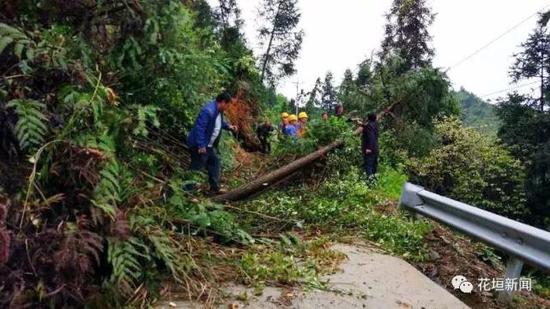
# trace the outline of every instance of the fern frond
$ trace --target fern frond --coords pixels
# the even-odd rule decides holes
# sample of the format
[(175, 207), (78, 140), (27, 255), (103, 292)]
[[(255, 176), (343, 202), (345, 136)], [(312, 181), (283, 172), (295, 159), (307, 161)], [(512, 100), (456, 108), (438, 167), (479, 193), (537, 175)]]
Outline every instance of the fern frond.
[(112, 268), (111, 278), (110, 280), (121, 288), (124, 292), (129, 293), (136, 287), (142, 276), (142, 266), (139, 259), (150, 261), (149, 248), (142, 243), (141, 240), (132, 237), (127, 241), (109, 241), (108, 260)]
[(152, 244), (155, 250), (155, 254), (164, 264), (170, 271), (175, 278), (177, 278), (179, 273), (178, 269), (178, 265), (180, 260), (177, 253), (176, 248), (176, 244), (171, 240), (167, 234), (163, 232), (157, 233), (148, 233), (147, 237)]
[(143, 106), (133, 106), (131, 107), (137, 109), (137, 124), (135, 128), (134, 128), (132, 132), (134, 135), (138, 135), (147, 136), (149, 132), (147, 129), (147, 122), (149, 121), (153, 127), (157, 128), (160, 126), (160, 122), (158, 118), (157, 114), (160, 109), (159, 107), (151, 105), (147, 105)]
[(121, 191), (121, 187), (119, 181), (119, 166), (115, 159), (113, 160), (105, 166), (100, 172), (101, 177), (99, 182), (96, 186), (94, 193), (94, 198), (91, 203), (96, 207), (100, 208), (105, 214), (114, 219), (116, 212), (116, 204), (120, 201)]
[[(33, 49), (30, 46), (33, 42), (28, 38), (26, 34), (16, 28), (0, 23), (0, 54), (8, 47), (12, 45), (14, 46), (13, 51), (19, 60), (23, 60), (23, 56), (26, 56), (27, 59), (31, 60), (34, 55), (34, 51), (28, 52)], [(28, 53), (22, 53), (26, 48)]]
[(100, 180), (96, 186), (93, 197), (92, 204), (101, 210), (112, 219), (114, 219), (116, 215), (117, 205), (123, 202), (128, 196), (131, 189), (130, 183), (132, 179), (132, 176), (126, 168), (113, 159), (100, 171)]
[(110, 157), (114, 156), (116, 149), (116, 144), (113, 138), (109, 134), (105, 133), (99, 136), (96, 134), (86, 133), (77, 136), (73, 138), (75, 144), (84, 148), (92, 148), (97, 149), (105, 153)]
[(7, 106), (15, 109), (18, 116), (18, 120), (14, 129), (14, 133), (18, 140), (21, 148), (25, 150), (41, 145), (44, 141), (44, 138), (48, 131), (47, 122), (47, 118), (43, 112), (46, 108), (45, 105), (37, 101), (29, 99), (16, 99), (8, 102)]

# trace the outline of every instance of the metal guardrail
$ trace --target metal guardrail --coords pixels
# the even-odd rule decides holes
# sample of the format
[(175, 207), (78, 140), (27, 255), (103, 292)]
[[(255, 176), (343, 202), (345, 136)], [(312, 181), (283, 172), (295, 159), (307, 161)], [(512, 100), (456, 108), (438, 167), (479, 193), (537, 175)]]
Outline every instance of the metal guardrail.
[[(443, 196), (430, 192), (419, 186), (406, 183), (401, 194), (400, 205), (405, 208), (416, 213), (433, 219), (451, 227), (467, 235), (478, 239), (510, 255), (506, 271), (505, 278), (519, 278), (524, 261), (525, 262), (550, 274), (550, 233), (546, 231), (521, 223)], [(503, 298), (508, 301), (512, 296), (508, 292)]]

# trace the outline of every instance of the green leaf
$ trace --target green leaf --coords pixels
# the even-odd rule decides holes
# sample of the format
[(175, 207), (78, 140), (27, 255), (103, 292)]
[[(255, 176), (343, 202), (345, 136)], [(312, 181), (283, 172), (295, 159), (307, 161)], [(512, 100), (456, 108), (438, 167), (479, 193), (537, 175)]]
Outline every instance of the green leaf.
[(4, 49), (14, 41), (13, 38), (9, 37), (1, 37), (0, 40), (0, 55), (4, 50)]
[(25, 47), (23, 43), (20, 41), (16, 43), (14, 49), (14, 53), (18, 59), (22, 60), (22, 55), (24, 47)]

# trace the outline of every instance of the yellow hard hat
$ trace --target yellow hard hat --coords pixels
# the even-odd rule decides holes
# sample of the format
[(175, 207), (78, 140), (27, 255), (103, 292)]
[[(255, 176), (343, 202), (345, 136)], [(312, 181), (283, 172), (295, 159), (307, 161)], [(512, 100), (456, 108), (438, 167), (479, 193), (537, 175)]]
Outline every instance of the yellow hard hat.
[(288, 118), (289, 116), (290, 115), (286, 112), (284, 112), (281, 114), (281, 118)]
[(297, 121), (298, 119), (296, 115), (293, 114), (289, 116), (289, 121)]
[(298, 116), (299, 119), (306, 118), (307, 120), (308, 116), (306, 112), (300, 112)]

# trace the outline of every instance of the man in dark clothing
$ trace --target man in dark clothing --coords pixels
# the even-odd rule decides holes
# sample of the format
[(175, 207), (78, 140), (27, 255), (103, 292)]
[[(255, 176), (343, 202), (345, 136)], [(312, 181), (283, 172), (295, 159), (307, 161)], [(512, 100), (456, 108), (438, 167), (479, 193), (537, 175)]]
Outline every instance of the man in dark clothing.
[(363, 125), (362, 130), (362, 149), (364, 161), (364, 168), (367, 175), (370, 178), (374, 177), (377, 171), (379, 149), (378, 144), (378, 129), (376, 121), (377, 115), (374, 113), (370, 113), (368, 116), (368, 123)]
[(225, 92), (217, 96), (216, 100), (210, 102), (202, 108), (187, 139), (187, 143), (191, 150), (191, 170), (201, 170), (206, 167), (209, 179), (210, 189), (214, 194), (220, 192), (220, 172), (221, 168), (218, 147), (222, 129), (236, 131), (237, 128), (228, 124), (224, 121), (223, 112), (228, 108), (233, 98), (229, 94)]
[(271, 133), (274, 129), (271, 123), (267, 120), (265, 120), (265, 122), (259, 125), (256, 131), (256, 133), (261, 145), (261, 147), (260, 151), (265, 154), (267, 154), (271, 152), (271, 146), (269, 141), (269, 137)]
[(335, 107), (335, 117), (336, 117), (340, 118), (344, 116), (344, 110), (343, 105), (339, 104), (338, 103)]

